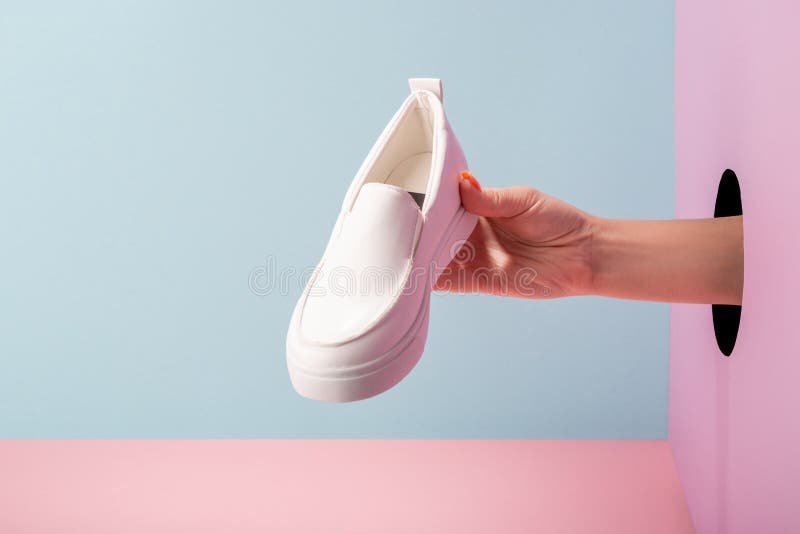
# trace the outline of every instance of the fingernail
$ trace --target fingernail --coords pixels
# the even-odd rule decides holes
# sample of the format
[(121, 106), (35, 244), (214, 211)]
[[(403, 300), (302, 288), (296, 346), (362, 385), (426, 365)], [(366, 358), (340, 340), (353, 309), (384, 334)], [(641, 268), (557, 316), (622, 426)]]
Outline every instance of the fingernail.
[(468, 183), (479, 191), (482, 191), (480, 184), (477, 180), (471, 173), (467, 171), (462, 171), (461, 175)]

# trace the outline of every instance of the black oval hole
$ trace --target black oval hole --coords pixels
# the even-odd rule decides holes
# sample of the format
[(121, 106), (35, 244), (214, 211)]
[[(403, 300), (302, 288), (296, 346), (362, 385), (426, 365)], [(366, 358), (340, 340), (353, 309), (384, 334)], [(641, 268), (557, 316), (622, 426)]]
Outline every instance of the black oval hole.
[[(739, 329), (741, 314), (741, 306), (734, 305), (712, 304), (712, 315), (716, 341), (721, 352), (726, 356), (730, 356), (734, 348)], [(740, 185), (735, 172), (727, 168), (722, 174), (719, 184), (714, 213), (714, 217), (743, 216)]]

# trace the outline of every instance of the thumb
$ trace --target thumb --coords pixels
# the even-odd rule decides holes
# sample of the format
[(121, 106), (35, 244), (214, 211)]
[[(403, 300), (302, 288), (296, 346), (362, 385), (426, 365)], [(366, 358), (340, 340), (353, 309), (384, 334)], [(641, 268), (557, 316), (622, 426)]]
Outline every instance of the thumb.
[(527, 187), (493, 188), (482, 189), (477, 180), (471, 173), (463, 171), (459, 181), (459, 185), (462, 203), (466, 210), (473, 214), (485, 217), (508, 218), (521, 214), (532, 206), (536, 200), (536, 191)]

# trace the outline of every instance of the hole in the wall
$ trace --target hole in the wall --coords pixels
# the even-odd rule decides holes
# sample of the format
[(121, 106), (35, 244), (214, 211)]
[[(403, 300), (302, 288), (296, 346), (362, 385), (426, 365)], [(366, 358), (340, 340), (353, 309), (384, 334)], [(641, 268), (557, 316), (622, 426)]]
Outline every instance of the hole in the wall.
[[(721, 352), (726, 356), (730, 356), (733, 350), (738, 333), (741, 315), (741, 305), (712, 304), (712, 315), (716, 341)], [(714, 217), (743, 216), (740, 185), (735, 172), (727, 168), (722, 174), (719, 184), (714, 213)]]

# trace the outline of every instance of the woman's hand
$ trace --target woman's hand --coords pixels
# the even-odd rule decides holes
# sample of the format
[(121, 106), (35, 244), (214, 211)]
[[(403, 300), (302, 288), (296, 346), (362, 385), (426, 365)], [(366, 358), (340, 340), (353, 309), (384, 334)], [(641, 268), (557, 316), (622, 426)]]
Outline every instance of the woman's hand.
[(551, 298), (578, 295), (594, 295), (652, 301), (741, 305), (743, 285), (743, 221), (741, 216), (701, 219), (667, 220), (631, 220), (607, 219), (591, 215), (528, 186), (482, 190), (474, 176), (464, 172), (460, 184), (462, 204), (470, 212), (480, 216), (476, 229), (437, 281), (435, 289), (444, 291), (475, 292), (530, 298)]
[(465, 171), (460, 182), (461, 202), (469, 212), (481, 216), (474, 232), (436, 283), (435, 289), (445, 291), (486, 293), (531, 298), (552, 298), (591, 293), (592, 283), (591, 253), (593, 229), (590, 215), (564, 202), (529, 187), (515, 187), (499, 189), (482, 189), (474, 177)]

